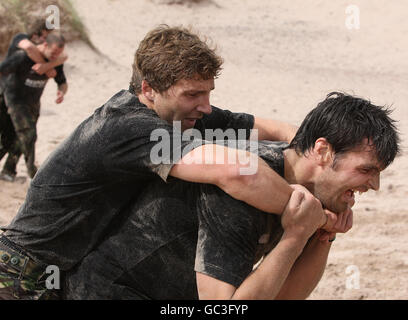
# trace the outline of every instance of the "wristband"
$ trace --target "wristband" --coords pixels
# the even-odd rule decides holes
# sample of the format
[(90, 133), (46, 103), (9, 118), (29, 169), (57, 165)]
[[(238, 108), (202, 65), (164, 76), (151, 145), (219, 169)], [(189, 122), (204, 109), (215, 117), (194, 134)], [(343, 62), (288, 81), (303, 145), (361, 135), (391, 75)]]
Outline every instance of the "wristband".
[(333, 238), (328, 240), (330, 242), (331, 242), (335, 241), (336, 237), (335, 235)]

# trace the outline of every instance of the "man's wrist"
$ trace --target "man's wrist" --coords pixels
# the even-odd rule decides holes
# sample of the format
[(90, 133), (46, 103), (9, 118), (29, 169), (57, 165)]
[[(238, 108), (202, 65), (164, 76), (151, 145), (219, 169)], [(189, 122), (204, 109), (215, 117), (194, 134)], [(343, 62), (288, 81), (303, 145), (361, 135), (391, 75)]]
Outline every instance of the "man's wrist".
[(309, 238), (310, 237), (306, 234), (301, 232), (294, 233), (296, 232), (290, 232), (284, 231), (284, 232), (281, 239), (282, 244), (284, 244), (294, 250), (297, 250), (299, 254), (301, 253)]
[(318, 239), (321, 243), (329, 243), (333, 242), (336, 238), (336, 233), (332, 232), (328, 232), (323, 229), (318, 229), (314, 235), (314, 237)]

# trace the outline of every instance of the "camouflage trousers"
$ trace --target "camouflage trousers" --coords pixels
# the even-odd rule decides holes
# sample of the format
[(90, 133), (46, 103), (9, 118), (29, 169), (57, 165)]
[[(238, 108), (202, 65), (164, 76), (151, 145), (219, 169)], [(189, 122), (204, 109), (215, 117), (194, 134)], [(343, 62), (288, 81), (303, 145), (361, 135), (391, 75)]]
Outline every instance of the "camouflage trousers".
[(0, 146), (0, 159), (7, 153), (9, 154), (4, 167), (3, 172), (14, 176), (16, 173), (16, 167), (21, 154), (24, 154), (26, 164), (28, 173), (31, 178), (35, 175), (37, 169), (34, 163), (35, 159), (35, 144), (37, 137), (36, 125), (39, 117), (40, 104), (30, 105), (23, 105), (7, 106), (4, 95), (0, 95), (0, 121), (2, 124), (3, 129), (0, 130), (2, 146)]
[(38, 264), (17, 248), (11, 245), (7, 238), (0, 236), (0, 300), (54, 300), (59, 299), (57, 290), (50, 290), (46, 288), (46, 280), (45, 266)]

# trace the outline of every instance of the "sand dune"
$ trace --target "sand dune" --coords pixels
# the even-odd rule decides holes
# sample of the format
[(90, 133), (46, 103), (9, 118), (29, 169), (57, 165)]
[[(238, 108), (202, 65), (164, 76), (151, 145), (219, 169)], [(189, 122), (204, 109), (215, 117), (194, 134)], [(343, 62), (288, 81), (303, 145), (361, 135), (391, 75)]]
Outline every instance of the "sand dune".
[[(148, 30), (160, 23), (190, 25), (214, 41), (225, 60), (224, 68), (212, 97), (212, 104), (236, 111), (242, 111), (299, 124), (306, 114), (330, 91), (341, 90), (371, 99), (375, 104), (392, 105), (403, 140), (403, 154), (382, 174), (381, 189), (377, 192), (371, 191), (358, 198), (354, 210), (354, 227), (348, 234), (339, 235), (334, 243), (325, 274), (310, 299), (408, 299), (408, 291), (408, 169), (406, 136), (408, 132), (408, 37), (408, 20), (405, 16), (408, 11), (407, 1), (363, 0), (353, 2), (360, 9), (360, 30), (350, 30), (345, 27), (347, 1), (295, 0), (288, 2), (265, 0), (204, 0), (188, 5), (174, 4), (181, 1), (115, 0), (75, 1), (74, 4), (89, 31), (90, 38), (103, 55), (99, 55), (81, 42), (70, 43), (67, 48), (69, 59), (66, 70), (70, 88), (63, 105), (54, 105), (56, 86), (50, 81), (42, 99), (42, 114), (38, 126), (37, 159), (40, 165), (52, 150), (84, 119), (120, 89), (127, 88), (130, 77), (133, 55), (138, 43)], [(28, 185), (24, 163), (20, 160), (18, 179), (15, 183), (0, 182), (0, 225), (10, 221), (23, 201)]]

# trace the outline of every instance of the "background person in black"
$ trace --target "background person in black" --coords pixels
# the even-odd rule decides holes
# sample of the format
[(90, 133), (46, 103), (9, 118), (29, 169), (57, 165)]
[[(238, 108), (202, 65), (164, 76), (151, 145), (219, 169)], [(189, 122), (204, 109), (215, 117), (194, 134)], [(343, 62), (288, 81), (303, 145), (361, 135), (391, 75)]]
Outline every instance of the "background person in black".
[[(40, 98), (49, 77), (45, 74), (40, 75), (36, 72), (32, 68), (35, 63), (30, 59), (25, 51), (18, 50), (6, 58), (0, 65), (0, 75), (2, 80), (3, 96), (1, 109), (2, 115), (2, 122), (5, 123), (1, 133), (2, 139), (2, 148), (0, 151), (1, 158), (9, 151), (10, 155), (6, 162), (2, 174), (2, 178), (12, 178), (16, 175), (15, 168), (21, 153), (24, 153), (29, 176), (32, 178), (35, 174), (37, 169), (34, 163), (35, 157), (36, 124), (39, 116), (40, 108)], [(62, 53), (64, 46), (64, 40), (62, 36), (57, 34), (48, 34), (46, 42), (38, 45), (37, 50), (42, 54), (44, 59), (54, 61)], [(59, 65), (57, 69), (55, 80), (58, 86), (56, 103), (61, 103), (68, 88), (63, 70), (63, 65)], [(7, 113), (4, 112), (7, 107)]]
[[(334, 240), (336, 229), (348, 230), (352, 224), (351, 208), (354, 203), (354, 191), (378, 190), (380, 172), (390, 164), (398, 153), (399, 138), (392, 120), (388, 117), (389, 111), (373, 105), (368, 101), (339, 93), (332, 93), (313, 110), (304, 120), (290, 147), (283, 143), (259, 143), (258, 154), (269, 166), (290, 183), (306, 186), (294, 193), (282, 217), (265, 213), (234, 199), (215, 186), (193, 184), (181, 181), (172, 181), (168, 186), (160, 180), (150, 184), (122, 218), (122, 223), (72, 271), (66, 276), (65, 298), (72, 299), (305, 299), (315, 288), (323, 274), (331, 245), (329, 239)], [(338, 214), (338, 221), (327, 227), (331, 233), (321, 231), (321, 221), (314, 206), (321, 206), (320, 202), (306, 201), (311, 195), (307, 189), (313, 192), (325, 207)], [(253, 266), (263, 255), (263, 260), (253, 273)]]
[(28, 33), (20, 33), (14, 36), (10, 43), (6, 56), (7, 57), (11, 56), (16, 51), (20, 49), (24, 50), (27, 54), (29, 58), (35, 62), (32, 68), (39, 74), (41, 75), (45, 73), (50, 79), (56, 76), (56, 71), (54, 68), (64, 63), (68, 58), (65, 52), (62, 52), (54, 61), (46, 61), (40, 51), (38, 50), (37, 45), (43, 43), (47, 37), (53, 30), (48, 29), (46, 25), (45, 19), (39, 19), (28, 28)]
[[(46, 26), (45, 19), (40, 19), (31, 26), (28, 33), (20, 33), (13, 37), (9, 46), (6, 57), (10, 56), (18, 50), (21, 49), (25, 51), (30, 59), (36, 63), (32, 66), (33, 70), (40, 75), (44, 74), (51, 78), (55, 77), (57, 74), (55, 67), (61, 65), (68, 59), (64, 52), (53, 61), (46, 62), (42, 54), (37, 47), (37, 45), (43, 43), (48, 35), (51, 31)], [(0, 161), (8, 151), (8, 157), (0, 174), (0, 179), (8, 181), (13, 181), (16, 174), (16, 166), (20, 157), (22, 152), (19, 142), (15, 138), (15, 131), (3, 97), (3, 92), (5, 85), (3, 82), (4, 77), (0, 77)], [(62, 103), (61, 98), (57, 97), (57, 103)]]

